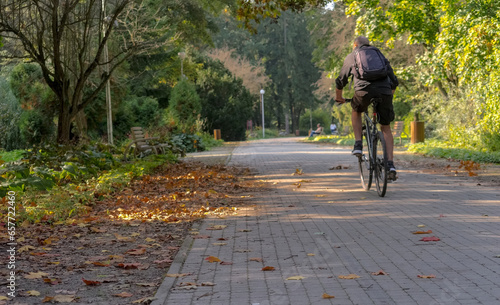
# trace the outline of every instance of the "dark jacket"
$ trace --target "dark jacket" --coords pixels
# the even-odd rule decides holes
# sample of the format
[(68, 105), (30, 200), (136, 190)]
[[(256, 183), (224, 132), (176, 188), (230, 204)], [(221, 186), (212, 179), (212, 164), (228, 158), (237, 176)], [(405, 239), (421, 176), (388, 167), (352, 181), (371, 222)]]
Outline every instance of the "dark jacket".
[[(384, 94), (391, 95), (393, 90), (399, 85), (399, 83), (390, 64), (388, 60), (384, 56), (388, 70), (388, 77), (384, 79), (373, 81), (360, 80), (354, 76), (354, 91), (375, 91), (379, 93)], [(341, 90), (348, 84), (350, 76), (353, 75), (354, 65), (354, 51), (345, 58), (343, 66), (339, 75), (335, 81), (337, 89)], [(362, 48), (362, 46), (357, 48)]]

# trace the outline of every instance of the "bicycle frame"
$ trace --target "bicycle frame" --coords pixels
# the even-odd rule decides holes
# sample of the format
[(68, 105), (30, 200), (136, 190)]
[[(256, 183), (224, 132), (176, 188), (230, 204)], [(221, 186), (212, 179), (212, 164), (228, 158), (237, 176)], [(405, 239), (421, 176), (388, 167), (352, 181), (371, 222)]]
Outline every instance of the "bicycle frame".
[[(374, 172), (378, 195), (381, 197), (385, 196), (387, 185), (387, 171), (386, 164), (387, 160), (385, 140), (383, 134), (378, 129), (376, 125), (379, 118), (376, 111), (377, 103), (380, 102), (376, 99), (373, 99), (371, 103), (373, 110), (372, 119), (370, 116), (368, 108), (363, 114), (363, 119), (362, 128), (363, 136), (366, 140), (367, 150), (367, 155), (363, 153), (358, 156), (359, 170), (362, 185), (365, 190), (369, 190), (373, 180)], [(377, 156), (377, 150), (380, 149), (382, 154)], [(346, 99), (346, 102), (351, 102), (353, 99)]]

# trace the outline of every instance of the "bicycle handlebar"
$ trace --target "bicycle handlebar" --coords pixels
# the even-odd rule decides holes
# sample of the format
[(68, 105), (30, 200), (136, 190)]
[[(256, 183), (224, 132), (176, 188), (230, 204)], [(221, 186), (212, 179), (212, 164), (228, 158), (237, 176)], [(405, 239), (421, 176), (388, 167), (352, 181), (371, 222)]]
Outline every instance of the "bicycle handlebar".
[(353, 99), (351, 98), (346, 98), (344, 103), (340, 103), (339, 101), (335, 100), (336, 104), (339, 105), (346, 103), (351, 103)]

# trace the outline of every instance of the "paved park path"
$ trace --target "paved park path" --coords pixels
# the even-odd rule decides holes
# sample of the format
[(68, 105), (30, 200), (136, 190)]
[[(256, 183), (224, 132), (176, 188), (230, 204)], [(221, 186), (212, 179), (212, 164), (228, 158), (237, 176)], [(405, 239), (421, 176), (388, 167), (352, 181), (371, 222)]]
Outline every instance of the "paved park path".
[[(500, 304), (500, 192), (499, 188), (479, 186), (463, 178), (428, 174), (421, 171), (399, 170), (400, 180), (389, 185), (386, 197), (380, 199), (375, 190), (365, 191), (361, 189), (355, 159), (348, 150), (329, 146), (300, 143), (294, 137), (242, 143), (233, 152), (228, 165), (247, 167), (257, 171), (257, 178), (269, 181), (272, 189), (253, 194), (251, 205), (234, 216), (223, 219), (209, 218), (196, 227), (200, 235), (211, 235), (209, 239), (187, 239), (168, 273), (190, 274), (179, 278), (167, 277), (158, 291), (154, 305), (197, 304), (301, 305), (310, 304), (398, 304)], [(211, 263), (205, 259), (214, 256), (229, 264)], [(437, 237), (440, 241), (421, 241), (422, 237)], [(218, 225), (227, 226), (220, 230), (206, 230)], [(430, 234), (413, 234), (413, 232), (433, 230)], [(274, 267), (274, 271), (261, 271), (266, 266)], [(360, 276), (354, 279), (338, 278), (350, 275)], [(302, 170), (303, 175), (291, 175), (298, 169)], [(336, 298), (323, 298), (325, 293)], [(373, 275), (381, 270), (387, 274)], [(418, 276), (434, 276), (436, 278), (422, 278)]]

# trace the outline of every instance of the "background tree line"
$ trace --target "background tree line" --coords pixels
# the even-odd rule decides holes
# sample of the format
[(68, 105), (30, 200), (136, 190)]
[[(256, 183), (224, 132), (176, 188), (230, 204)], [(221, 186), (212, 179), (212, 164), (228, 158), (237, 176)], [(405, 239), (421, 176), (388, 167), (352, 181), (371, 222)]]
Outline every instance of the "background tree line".
[[(63, 144), (73, 138), (105, 139), (106, 123), (104, 85), (111, 80), (116, 140), (125, 139), (131, 126), (151, 127), (151, 132), (167, 134), (191, 134), (221, 129), (226, 140), (245, 140), (245, 122), (250, 119), (259, 125), (261, 121), (259, 89), (265, 89), (265, 126), (282, 129), (290, 122), (292, 132), (297, 129), (306, 130), (318, 123), (329, 124), (332, 119), (341, 125), (349, 125), (349, 108), (332, 107), (333, 83), (356, 35), (365, 35), (387, 55), (402, 83), (394, 99), (397, 120), (425, 120), (428, 134), (458, 146), (492, 150), (500, 149), (500, 99), (497, 94), (499, 79), (499, 1), (419, 0), (357, 1), (293, 0), (256, 3), (242, 0), (133, 1), (129, 0), (54, 1), (6, 0), (0, 6), (0, 33), (2, 37), (0, 83), (2, 99), (0, 121), (2, 130), (1, 147), (10, 148), (54, 139)], [(183, 50), (188, 55), (183, 62), (184, 78), (180, 75), (181, 60), (178, 55)], [(109, 47), (109, 60), (104, 60), (104, 47)]]

